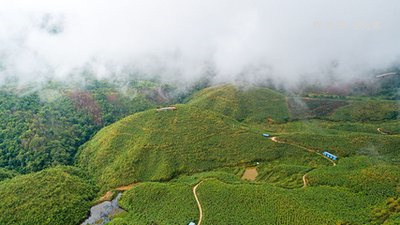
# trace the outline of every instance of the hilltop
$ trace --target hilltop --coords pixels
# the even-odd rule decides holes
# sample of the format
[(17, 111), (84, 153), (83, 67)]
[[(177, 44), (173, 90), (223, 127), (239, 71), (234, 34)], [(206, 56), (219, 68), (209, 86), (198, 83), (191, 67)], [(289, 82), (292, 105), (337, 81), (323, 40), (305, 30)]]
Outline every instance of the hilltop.
[(203, 89), (191, 96), (187, 104), (223, 114), (241, 122), (250, 123), (255, 123), (276, 122), (280, 123), (300, 119), (310, 119), (315, 118), (333, 121), (347, 121), (360, 122), (391, 120), (395, 120), (399, 118), (399, 106), (396, 101), (388, 100), (375, 100), (367, 98), (348, 98), (341, 96), (315, 96), (311, 97), (293, 96), (285, 96), (284, 94), (268, 88), (260, 87), (239, 87), (232, 85), (223, 85)]
[(231, 117), (242, 122), (274, 122), (272, 121), (282, 122), (288, 119), (289, 117), (287, 106), (285, 102), (285, 96), (278, 92), (267, 88), (253, 87), (239, 87), (231, 85), (219, 86), (206, 88), (193, 95), (191, 99), (188, 103), (189, 105), (199, 107), (199, 108), (211, 110)]

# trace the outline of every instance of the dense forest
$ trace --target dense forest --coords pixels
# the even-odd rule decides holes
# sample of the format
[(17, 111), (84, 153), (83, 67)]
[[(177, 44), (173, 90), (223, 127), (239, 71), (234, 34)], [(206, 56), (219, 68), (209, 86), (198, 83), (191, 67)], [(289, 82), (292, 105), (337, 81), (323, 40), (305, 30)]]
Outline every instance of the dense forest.
[(57, 165), (71, 165), (74, 161), (74, 157), (78, 147), (84, 143), (100, 129), (126, 116), (167, 102), (172, 98), (168, 95), (173, 89), (168, 86), (149, 81), (137, 81), (129, 83), (124, 89), (109, 81), (93, 80), (78, 88), (58, 83), (49, 83), (39, 88), (32, 88), (28, 87), (20, 88), (16, 86), (1, 86), (0, 91), (0, 167), (17, 171), (21, 173), (26, 173), (41, 170), (45, 168)]

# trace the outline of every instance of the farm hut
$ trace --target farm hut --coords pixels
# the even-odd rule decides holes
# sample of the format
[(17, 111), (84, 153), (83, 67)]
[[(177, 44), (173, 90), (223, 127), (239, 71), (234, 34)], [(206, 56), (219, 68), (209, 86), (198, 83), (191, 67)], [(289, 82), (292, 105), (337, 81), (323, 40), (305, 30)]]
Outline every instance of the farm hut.
[(174, 110), (178, 109), (174, 106), (170, 106), (168, 107), (159, 108), (158, 107), (157, 112)]
[(324, 154), (323, 155), (333, 160), (337, 160), (337, 156), (334, 155), (326, 151), (322, 153)]
[(187, 225), (196, 225), (196, 223), (192, 222), (191, 222)]
[(263, 137), (268, 137), (266, 138), (270, 137), (270, 135), (266, 133), (262, 134)]

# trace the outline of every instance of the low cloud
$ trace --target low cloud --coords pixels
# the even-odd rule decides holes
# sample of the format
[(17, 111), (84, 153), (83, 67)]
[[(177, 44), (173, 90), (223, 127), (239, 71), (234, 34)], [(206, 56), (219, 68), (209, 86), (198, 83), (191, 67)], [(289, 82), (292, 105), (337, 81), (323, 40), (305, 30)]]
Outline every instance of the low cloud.
[(48, 78), (59, 79), (66, 79), (72, 75), (78, 76), (83, 70), (91, 70), (98, 78), (134, 74), (151, 77), (157, 77), (167, 81), (182, 83), (194, 81), (207, 74), (212, 74), (214, 82), (230, 82), (241, 81), (256, 83), (272, 80), (290, 85), (306, 79), (313, 81), (343, 81), (367, 77), (377, 71), (382, 71), (399, 63), (400, 44), (400, 31), (398, 27), (400, 2), (394, 0), (380, 1), (376, 0), (332, 1), (311, 0), (303, 1), (273, 1), (255, 0), (251, 1), (225, 0), (214, 1), (206, 0), (137, 1), (131, 0), (42, 1), (16, 0), (0, 4), (0, 83), (11, 77), (16, 77), (23, 82), (40, 81)]

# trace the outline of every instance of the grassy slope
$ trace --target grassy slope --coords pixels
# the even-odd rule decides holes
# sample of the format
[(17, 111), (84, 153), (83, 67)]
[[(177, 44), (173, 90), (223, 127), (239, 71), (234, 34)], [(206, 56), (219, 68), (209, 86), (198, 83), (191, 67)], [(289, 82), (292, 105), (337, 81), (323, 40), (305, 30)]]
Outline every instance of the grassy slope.
[(181, 106), (175, 111), (156, 112), (152, 110), (130, 116), (102, 130), (82, 148), (78, 160), (80, 166), (88, 170), (96, 178), (103, 190), (113, 187), (139, 181), (148, 181), (167, 180), (181, 173), (190, 173), (210, 170), (217, 167), (230, 166), (257, 161), (270, 161), (285, 157), (291, 157), (295, 160), (309, 162), (315, 160), (319, 162), (319, 158), (287, 144), (277, 144), (262, 137), (260, 133), (255, 133), (236, 121), (219, 114), (194, 107)]
[(288, 111), (285, 101), (285, 96), (275, 91), (265, 88), (257, 88), (255, 87), (247, 89), (243, 89), (230, 85), (224, 85), (215, 87), (207, 88), (194, 95), (188, 104), (205, 109), (211, 110), (231, 117), (239, 121), (250, 122), (265, 122), (269, 119), (280, 122), (281, 122), (289, 118)]
[(346, 187), (356, 192), (366, 193), (377, 198), (387, 198), (400, 195), (400, 169), (398, 166), (392, 165), (378, 159), (362, 156), (357, 157), (345, 158), (335, 167), (331, 168), (321, 168), (310, 172), (307, 176), (310, 186), (318, 186), (322, 185)]
[(332, 99), (312, 98), (292, 97), (288, 97), (288, 106), (290, 114), (290, 118), (293, 119), (317, 118), (325, 118), (331, 114), (337, 109), (344, 106), (349, 104), (349, 101)]
[(346, 221), (362, 223), (368, 220), (369, 216), (369, 211), (364, 208), (374, 204), (367, 197), (360, 194), (356, 194), (342, 188), (320, 187), (313, 187), (302, 189), (287, 190), (266, 185), (251, 185), (247, 184), (233, 185), (211, 180), (206, 182), (199, 187), (199, 197), (203, 203), (204, 211), (204, 224), (334, 224), (340, 221)]
[(400, 118), (399, 111), (400, 109), (398, 103), (395, 101), (379, 101), (372, 100), (368, 101), (352, 101), (350, 105), (345, 106), (338, 109), (330, 116), (330, 119), (338, 121), (364, 121), (362, 122), (371, 121), (394, 120)]
[[(386, 159), (395, 163), (399, 163), (400, 151), (399, 153), (400, 139), (398, 133), (399, 131), (400, 121), (395, 121), (373, 122), (367, 123), (343, 121), (306, 120), (305, 120), (303, 121), (298, 121), (282, 124), (274, 124), (263, 126), (265, 130), (270, 130), (270, 132), (275, 133), (279, 136), (280, 140), (300, 145), (320, 152), (329, 151), (336, 154), (341, 157), (360, 155), (367, 155), (371, 157), (377, 157)], [(377, 128), (381, 128), (384, 131), (394, 135), (385, 135), (377, 131)]]
[(94, 196), (93, 186), (86, 181), (87, 177), (80, 172), (77, 168), (69, 167), (54, 167), (56, 168), (47, 169), (40, 172), (19, 176), (0, 182), (0, 224), (30, 224), (34, 225), (39, 224), (47, 224), (52, 225), (77, 224), (84, 219), (90, 207), (91, 201)]
[(354, 100), (336, 99), (316, 98), (289, 97), (288, 102), (289, 110), (291, 119), (296, 119), (315, 118), (326, 119), (336, 121), (369, 122), (387, 120), (395, 120), (399, 118), (399, 105), (396, 101), (380, 100), (381, 101), (365, 99)]

